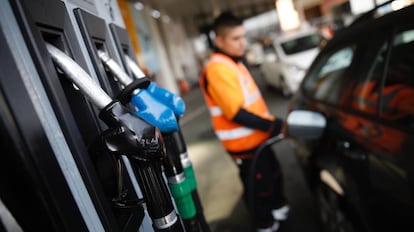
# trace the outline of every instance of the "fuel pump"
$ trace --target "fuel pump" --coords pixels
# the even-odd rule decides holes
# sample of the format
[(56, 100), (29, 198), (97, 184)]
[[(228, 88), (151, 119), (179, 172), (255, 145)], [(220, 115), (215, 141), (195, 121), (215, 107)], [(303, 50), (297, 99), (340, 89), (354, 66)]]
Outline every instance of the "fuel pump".
[[(161, 94), (159, 90), (156, 95), (149, 91), (155, 88), (162, 90), (146, 78), (138, 79), (134, 81), (123, 71), (121, 67), (104, 52), (98, 49), (98, 56), (105, 65), (125, 88), (121, 92), (119, 96), (120, 101), (124, 104), (132, 103), (135, 113), (149, 123), (159, 128), (163, 136), (166, 145), (167, 157), (166, 162), (164, 167), (170, 189), (175, 201), (179, 212), (182, 218), (187, 231), (203, 231), (200, 223), (197, 217), (195, 204), (192, 197), (192, 184), (185, 174), (181, 161), (176, 141), (178, 126), (173, 110), (182, 114), (185, 108), (184, 102), (178, 97), (165, 90)], [(171, 103), (178, 107), (171, 108), (166, 104), (159, 103), (156, 99), (163, 99), (162, 96), (168, 96)], [(172, 114), (160, 114), (160, 110), (166, 107), (170, 110), (166, 111)], [(174, 123), (170, 123), (172, 116)]]
[[(202, 227), (202, 231), (210, 231), (209, 227), (206, 221), (204, 216), (203, 209), (198, 193), (197, 188), (197, 184), (195, 175), (192, 163), (188, 155), (186, 144), (179, 124), (179, 120), (183, 115), (185, 111), (185, 104), (181, 97), (178, 96), (165, 89), (159, 87), (154, 83), (150, 83), (146, 90), (159, 101), (167, 106), (173, 110), (177, 121), (178, 130), (173, 134), (173, 138), (184, 170), (185, 175), (190, 185), (191, 193), (194, 202), (196, 207), (197, 218)], [(146, 79), (145, 74), (141, 70), (137, 64), (127, 55), (125, 55), (125, 60), (132, 73), (137, 80)]]
[(162, 175), (162, 163), (166, 158), (165, 145), (162, 137), (159, 131), (156, 127), (152, 126), (126, 109), (119, 101), (111, 99), (98, 85), (94, 83), (91, 77), (70, 58), (64, 53), (49, 43), (46, 43), (47, 50), (58, 68), (99, 110), (99, 118), (110, 128), (103, 132), (100, 138), (101, 149), (116, 156), (126, 155), (131, 164), (136, 178), (142, 190), (143, 195), (149, 215), (152, 220), (154, 231), (184, 231), (181, 221), (174, 208), (171, 197)]

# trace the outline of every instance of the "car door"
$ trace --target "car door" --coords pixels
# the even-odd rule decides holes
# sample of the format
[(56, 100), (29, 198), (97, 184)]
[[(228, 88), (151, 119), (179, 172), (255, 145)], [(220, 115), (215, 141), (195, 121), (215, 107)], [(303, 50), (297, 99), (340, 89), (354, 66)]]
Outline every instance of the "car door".
[[(412, 228), (414, 215), (413, 187), (414, 179), (414, 80), (414, 25), (396, 28), (392, 37), (383, 47), (383, 51), (379, 53), (370, 73), (365, 80), (366, 86), (379, 73), (383, 79), (381, 83), (377, 85), (377, 97), (370, 98), (365, 104), (375, 104), (379, 118), (378, 123), (374, 124), (370, 131), (365, 131), (367, 142), (370, 147), (368, 155), (370, 194), (369, 202), (370, 210), (373, 220), (380, 220), (389, 222), (381, 226), (382, 230), (386, 228), (393, 230), (400, 228)], [(355, 92), (358, 98), (363, 98), (363, 89)], [(361, 103), (359, 109), (364, 108)]]
[[(335, 194), (334, 203), (331, 197), (325, 197), (329, 194), (323, 189), (321, 204), (325, 205), (326, 218), (332, 217), (332, 220), (326, 220), (332, 231), (342, 228), (369, 228), (369, 210), (366, 204), (370, 196), (369, 164), (368, 159), (371, 147), (368, 140), (366, 131), (370, 132), (378, 125), (378, 111), (374, 105), (374, 110), (366, 111), (353, 107), (360, 99), (354, 97), (356, 91), (360, 91), (359, 82), (365, 79), (377, 54), (387, 39), (386, 27), (379, 30), (355, 31), (336, 44), (328, 47), (312, 66), (307, 78), (303, 84), (304, 93), (314, 99), (307, 104), (311, 110), (321, 111), (327, 118), (328, 124), (325, 136), (319, 148), (313, 154), (313, 159), (320, 171), (320, 180), (324, 185), (328, 185)], [(322, 175), (327, 173), (333, 177), (340, 187), (339, 190), (325, 180)], [(328, 209), (333, 205), (339, 205), (332, 209)], [(343, 215), (338, 218), (338, 214)]]
[[(366, 209), (375, 231), (394, 230), (408, 226), (412, 226), (412, 221), (408, 218), (413, 218), (412, 181), (413, 160), (410, 156), (413, 152), (413, 139), (414, 91), (412, 83), (414, 77), (413, 69), (414, 65), (413, 61), (414, 33), (413, 27), (405, 27), (395, 31), (391, 30), (386, 34), (390, 35), (374, 53), (373, 62), (367, 62), (363, 74), (357, 83), (350, 98), (350, 113), (343, 120), (343, 126), (354, 135), (354, 141), (362, 146), (357, 149), (348, 149), (345, 153), (350, 159), (357, 158), (366, 160), (366, 174), (357, 178), (365, 179), (365, 184), (359, 186), (361, 201)], [(381, 31), (386, 30), (385, 26)]]
[[(330, 231), (405, 231), (400, 228), (413, 228), (414, 153), (413, 124), (414, 96), (412, 92), (414, 77), (412, 60), (414, 55), (411, 44), (414, 39), (412, 26), (399, 27), (407, 22), (412, 22), (412, 11), (399, 18), (395, 17), (379, 19), (370, 23), (362, 23), (330, 42), (313, 64), (302, 85), (302, 91), (293, 100), (293, 109), (299, 108), (322, 112), (326, 116), (328, 123), (325, 135), (313, 151), (309, 163), (318, 168), (321, 175), (317, 177), (321, 183), (329, 186), (330, 191), (322, 192), (323, 200), (321, 209), (326, 211), (324, 223), (329, 223)], [(331, 181), (336, 181), (336, 185), (324, 180), (322, 173), (329, 173)], [(399, 26), (396, 30), (395, 25)]]

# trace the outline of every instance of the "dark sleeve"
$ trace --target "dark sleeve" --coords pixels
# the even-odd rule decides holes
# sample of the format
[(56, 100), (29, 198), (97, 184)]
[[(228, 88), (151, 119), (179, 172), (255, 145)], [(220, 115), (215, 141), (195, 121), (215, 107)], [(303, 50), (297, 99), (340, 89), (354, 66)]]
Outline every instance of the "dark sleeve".
[(277, 132), (277, 135), (280, 131), (283, 123), (283, 121), (279, 119), (277, 119), (274, 121), (262, 118), (245, 110), (246, 109), (240, 109), (237, 113), (235, 117), (234, 116), (233, 121), (244, 126), (251, 128), (274, 133), (273, 131)]

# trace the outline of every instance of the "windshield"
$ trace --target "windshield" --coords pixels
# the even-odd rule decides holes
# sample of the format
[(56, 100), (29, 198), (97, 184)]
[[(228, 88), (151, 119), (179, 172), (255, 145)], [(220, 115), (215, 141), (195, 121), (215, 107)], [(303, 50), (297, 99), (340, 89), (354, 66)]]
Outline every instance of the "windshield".
[(307, 50), (318, 47), (320, 43), (320, 38), (318, 34), (311, 34), (313, 35), (309, 35), (301, 37), (288, 41), (282, 43), (281, 46), (282, 47), (285, 54), (289, 55)]

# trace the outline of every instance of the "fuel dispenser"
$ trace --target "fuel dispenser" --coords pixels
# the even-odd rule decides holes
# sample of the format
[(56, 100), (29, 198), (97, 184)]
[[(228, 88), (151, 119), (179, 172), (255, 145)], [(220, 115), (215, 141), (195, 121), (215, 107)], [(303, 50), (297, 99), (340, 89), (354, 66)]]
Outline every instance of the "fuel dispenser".
[[(180, 98), (150, 82), (137, 73), (136, 61), (124, 29), (114, 24), (109, 25), (112, 35), (108, 31), (104, 20), (80, 8), (69, 10), (63, 1), (44, 0), (40, 1), (19, 0), (1, 2), (0, 7), (3, 17), (8, 17), (0, 23), (0, 40), (2, 48), (0, 58), (8, 61), (9, 66), (2, 65), (0, 87), (0, 121), (2, 144), (7, 150), (6, 161), (23, 168), (19, 173), (4, 164), (3, 171), (10, 171), (23, 186), (8, 183), (4, 185), (15, 191), (22, 189), (31, 195), (20, 201), (6, 190), (0, 190), (0, 197), (22, 228), (27, 229), (65, 231), (149, 231), (144, 219), (147, 211), (154, 231), (209, 231), (202, 214), (201, 205), (196, 192), (194, 175), (187, 174), (190, 162), (185, 153), (185, 143), (179, 131), (178, 120), (184, 112), (185, 106), (183, 102), (171, 100)], [(121, 100), (129, 99), (123, 104), (128, 105), (130, 100), (138, 111), (133, 113), (117, 101), (116, 96)], [(191, 177), (191, 187), (183, 192), (181, 183), (187, 176)], [(22, 208), (21, 202), (36, 206), (30, 216)], [(24, 114), (18, 114), (21, 110), (16, 103), (34, 111)], [(147, 114), (143, 114), (143, 107), (158, 106)], [(123, 64), (118, 70), (111, 68), (110, 62)], [(5, 73), (13, 75), (14, 79), (4, 78)], [(164, 172), (171, 189), (166, 188)], [(8, 79), (14, 88), (8, 90)], [(135, 74), (140, 78), (127, 80)], [(162, 137), (154, 126), (161, 128)], [(172, 203), (171, 192), (176, 202), (176, 206)], [(184, 219), (184, 228), (180, 218), (181, 214)], [(12, 99), (18, 92), (20, 97)], [(175, 207), (181, 210), (178, 214)]]
[(131, 41), (128, 34), (127, 30), (113, 23), (108, 23), (109, 26), (111, 34), (121, 62), (123, 68), (128, 75), (128, 76), (133, 77), (133, 74), (129, 67), (125, 57), (129, 57), (133, 62), (137, 63)]
[[(120, 82), (114, 75), (100, 60), (98, 56), (98, 52), (101, 51), (105, 52), (112, 59), (117, 60), (115, 48), (112, 43), (111, 38), (106, 26), (105, 20), (80, 8), (74, 8), (71, 13), (73, 14), (75, 20), (71, 23), (80, 31), (81, 37), (81, 43), (83, 42), (87, 50), (86, 54), (89, 58), (93, 67), (92, 72), (96, 73), (97, 78), (103, 89), (111, 98), (115, 98), (119, 94), (122, 87)], [(131, 166), (128, 159), (124, 156), (118, 156), (116, 160), (117, 166), (117, 172), (124, 177), (117, 180), (119, 196), (123, 194), (123, 198), (132, 201), (139, 200), (136, 198), (142, 198), (141, 188), (129, 180), (134, 179), (134, 176), (129, 167)], [(124, 219), (129, 222), (141, 222), (140, 218), (131, 218), (131, 216)], [(102, 168), (104, 173), (106, 168)]]
[[(197, 183), (191, 160), (188, 155), (186, 144), (179, 125), (179, 120), (185, 112), (185, 103), (180, 97), (171, 92), (159, 87), (155, 83), (151, 83), (147, 88), (147, 90), (151, 95), (174, 111), (177, 122), (177, 127), (171, 135), (171, 140), (174, 147), (175, 156), (179, 157), (182, 166), (191, 191), (192, 198), (196, 208), (197, 220), (202, 231), (208, 231), (210, 230), (204, 216), (202, 204), (197, 191)], [(123, 65), (126, 71), (131, 74), (130, 76), (138, 80), (146, 78), (144, 74), (138, 65), (134, 55), (133, 55), (127, 31), (114, 24), (110, 24), (110, 28)]]
[(17, 223), (23, 230), (45, 231), (86, 231), (121, 230), (111, 208), (87, 150), (86, 144), (99, 134), (103, 124), (97, 120), (95, 108), (84, 99), (67, 79), (58, 78), (61, 74), (55, 67), (50, 59), (45, 59), (48, 55), (44, 41), (54, 44), (72, 56), (83, 67), (86, 61), (80, 55), (80, 50), (64, 5), (59, 1), (35, 1), (0, 1), (1, 18), (0, 22), (1, 58), (1, 125), (5, 130), (1, 130), (2, 144), (6, 150), (2, 155), (1, 169), (7, 180), (1, 184), (0, 194), (3, 203), (14, 217)]
[[(151, 95), (174, 111), (177, 122), (177, 127), (171, 135), (171, 140), (174, 146), (175, 156), (179, 157), (183, 169), (191, 191), (192, 198), (196, 208), (197, 220), (201, 231), (210, 231), (209, 227), (204, 216), (202, 204), (197, 191), (197, 183), (191, 160), (188, 155), (185, 141), (179, 124), (179, 119), (185, 114), (185, 103), (180, 97), (171, 92), (159, 87), (155, 83), (151, 83), (147, 88), (147, 90)], [(125, 69), (130, 75), (132, 77), (138, 80), (146, 78), (140, 67), (138, 65), (134, 55), (131, 51), (132, 51), (127, 31), (114, 24), (110, 24), (110, 28), (118, 51), (120, 55), (120, 58)]]
[[(46, 200), (57, 202), (54, 206), (57, 212), (52, 211), (48, 203), (44, 203), (44, 211), (49, 213), (48, 219), (43, 219), (43, 214), (38, 216), (44, 220), (37, 220), (36, 213), (26, 216), (18, 205), (18, 201), (4, 200), (6, 204), (24, 228), (29, 229), (33, 225), (39, 224), (38, 230), (48, 229), (62, 231), (66, 230), (79, 231), (137, 231), (142, 221), (143, 210), (133, 210), (129, 216), (120, 215), (113, 206), (112, 197), (114, 189), (113, 176), (118, 176), (112, 172), (117, 172), (117, 161), (110, 156), (92, 157), (87, 149), (103, 132), (108, 130), (108, 125), (101, 122), (98, 118), (100, 108), (91, 103), (79, 92), (79, 88), (66, 78), (62, 67), (56, 68), (48, 57), (45, 42), (68, 55), (85, 68), (85, 61), (81, 54), (79, 45), (73, 31), (73, 26), (67, 15), (64, 3), (59, 1), (14, 1), (8, 2), (2, 1), (3, 15), (8, 15), (11, 22), (6, 21), (2, 22), (2, 35), (9, 37), (15, 35), (21, 37), (20, 44), (15, 44), (16, 40), (10, 39), (1, 44), (13, 48), (25, 47), (27, 56), (11, 59), (17, 63), (15, 66), (24, 82), (25, 78), (31, 79), (31, 75), (37, 74), (39, 78), (36, 87), (45, 94), (41, 104), (51, 104), (46, 118), (56, 116), (56, 123), (50, 133), (61, 133), (59, 140), (65, 150), (66, 159), (72, 159), (72, 165), (68, 171), (68, 162), (62, 162), (57, 165), (44, 166), (44, 170), (55, 170), (53, 177), (60, 181), (59, 176), (65, 176), (63, 183), (70, 182), (75, 186), (56, 184), (62, 192), (66, 190), (65, 194), (55, 194)], [(46, 154), (33, 153), (32, 159), (25, 159), (21, 162), (32, 164), (32, 160), (41, 159), (36, 164), (47, 157), (59, 159), (62, 152), (45, 148)], [(165, 217), (160, 217), (161, 222), (155, 223), (164, 226), (163, 222), (179, 221), (174, 216), (173, 210)], [(43, 176), (39, 176), (40, 182), (48, 186), (48, 191), (55, 190), (49, 184), (57, 182)], [(30, 72), (23, 70), (21, 63), (26, 60), (32, 65)], [(111, 180), (107, 183), (99, 171), (107, 169)], [(26, 130), (36, 135), (40, 130), (29, 126)], [(57, 141), (47, 138), (46, 142), (56, 147)], [(38, 92), (27, 101), (38, 100)], [(30, 203), (40, 203), (41, 199), (34, 198)], [(72, 180), (75, 170), (79, 172), (76, 180)], [(107, 82), (98, 82), (109, 90)], [(50, 196), (46, 193), (37, 193), (40, 198), (44, 196)], [(172, 224), (172, 228), (177, 228), (181, 232), (180, 225)], [(36, 147), (36, 141), (31, 140), (29, 145)], [(5, 197), (7, 191), (2, 191), (2, 199), (9, 199)], [(7, 89), (6, 83), (2, 83), (2, 89)], [(14, 149), (10, 148), (13, 154), (19, 153)], [(21, 53), (8, 55), (17, 57)], [(33, 119), (27, 120), (37, 122), (34, 115)], [(36, 166), (33, 170), (37, 171), (40, 166)], [(86, 186), (79, 186), (81, 182)], [(42, 206), (37, 208), (41, 212)], [(4, 48), (4, 53), (9, 50)], [(72, 197), (76, 199), (65, 199)], [(39, 133), (39, 142), (41, 137)]]
[(110, 35), (107, 29), (105, 20), (84, 10), (80, 8), (77, 8), (73, 10), (76, 20), (78, 26), (82, 35), (82, 39), (84, 42), (88, 51), (88, 56), (89, 56), (94, 67), (94, 69), (103, 88), (111, 97), (115, 97), (119, 93), (121, 88), (120, 84), (110, 71), (104, 67), (98, 56), (98, 51), (102, 51), (106, 53), (109, 57), (117, 62), (119, 62), (117, 58), (115, 49), (112, 43)]
[[(130, 100), (133, 104), (132, 108), (139, 109), (134, 112), (151, 124), (160, 128), (167, 145), (167, 157), (165, 165), (165, 171), (172, 195), (174, 197), (178, 210), (182, 215), (187, 231), (203, 231), (208, 231), (208, 227), (206, 222), (202, 213), (201, 203), (195, 190), (195, 179), (194, 172), (189, 172), (188, 157), (184, 157), (187, 161), (184, 163), (187, 168), (187, 174), (190, 178), (187, 179), (180, 157), (179, 147), (177, 147), (177, 138), (184, 138), (178, 134), (178, 122), (172, 123), (165, 123), (165, 119), (170, 116), (158, 114), (164, 106), (157, 105), (157, 101), (152, 101), (152, 97), (156, 98), (159, 102), (167, 106), (174, 111), (175, 115), (181, 117), (185, 109), (185, 105), (181, 98), (165, 90), (160, 88), (154, 83), (145, 84), (145, 77), (141, 76), (133, 83), (131, 77), (133, 73), (130, 67), (135, 68), (135, 74), (137, 74), (137, 67), (132, 66), (130, 63), (136, 63), (132, 50), (132, 47), (126, 31), (113, 23), (108, 24), (121, 62), (116, 59), (116, 55), (109, 52), (110, 40), (107, 32), (104, 32), (105, 24), (105, 20), (90, 14), (80, 9), (75, 9), (74, 12), (84, 40), (95, 67), (100, 74), (101, 78), (107, 79), (106, 82), (111, 82), (112, 92), (126, 105)], [(144, 101), (150, 101), (153, 103), (149, 104)], [(123, 63), (123, 68), (118, 64)], [(149, 106), (152, 110), (147, 109)], [(100, 30), (96, 30), (97, 26)]]
[[(131, 99), (134, 103), (137, 110), (136, 114), (152, 125), (160, 128), (164, 136), (168, 146), (168, 137), (165, 133), (177, 127), (174, 115), (168, 108), (154, 100), (146, 91), (147, 86), (145, 81), (138, 81), (133, 83), (134, 88), (131, 88), (131, 79), (119, 65), (106, 26), (105, 20), (78, 8), (74, 10), (74, 13), (83, 38), (95, 69), (102, 83), (109, 83), (106, 89), (108, 93), (112, 93), (112, 97), (119, 96), (124, 85), (127, 90), (133, 91), (138, 90)], [(186, 193), (182, 191), (181, 183), (185, 178), (180, 161), (176, 162), (173, 156), (170, 155), (167, 145), (167, 157), (163, 166), (169, 185), (178, 208), (179, 213), (184, 214), (184, 221), (193, 219), (185, 213), (194, 206), (191, 197), (185, 197)], [(126, 95), (132, 96), (132, 91)], [(125, 158), (123, 162), (129, 162)], [(184, 223), (192, 225), (193, 223)]]

